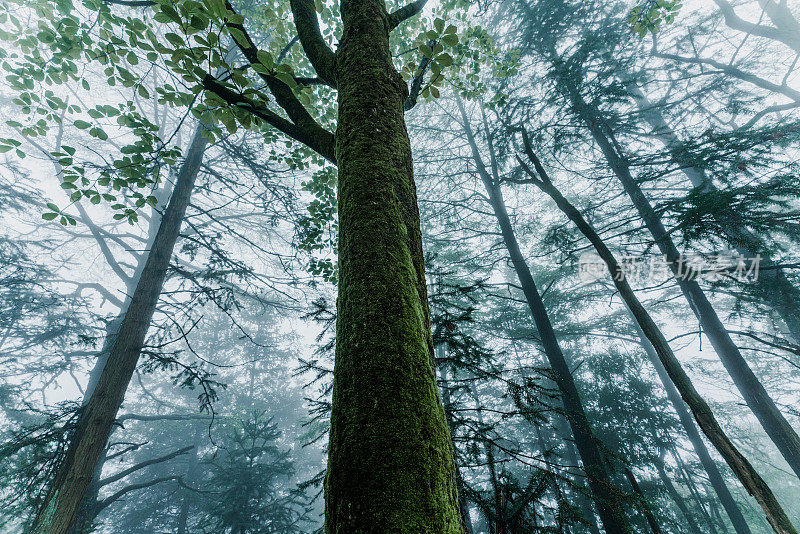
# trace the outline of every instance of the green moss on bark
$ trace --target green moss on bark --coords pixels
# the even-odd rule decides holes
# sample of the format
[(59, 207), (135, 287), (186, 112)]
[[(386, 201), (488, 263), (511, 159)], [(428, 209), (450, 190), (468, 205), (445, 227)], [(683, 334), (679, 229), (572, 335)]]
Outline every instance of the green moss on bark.
[(328, 471), (326, 479), (326, 531), (330, 533), (462, 533), (450, 438), (436, 384), (425, 283), (420, 228), (409, 141), (402, 112), (407, 89), (392, 65), (388, 44), (387, 14), (382, 0), (345, 0), (341, 7), (345, 30), (337, 53), (336, 76), (339, 93), (339, 117), (336, 145), (339, 174), (339, 287), (337, 340)]

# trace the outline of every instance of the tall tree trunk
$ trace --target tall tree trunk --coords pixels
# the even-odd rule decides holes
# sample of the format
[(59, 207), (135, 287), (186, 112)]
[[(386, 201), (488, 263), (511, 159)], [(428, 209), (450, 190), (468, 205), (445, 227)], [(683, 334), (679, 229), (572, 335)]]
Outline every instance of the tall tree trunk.
[[(792, 284), (781, 269), (774, 268), (775, 263), (770, 254), (756, 235), (748, 229), (742, 219), (734, 210), (726, 208), (715, 219), (730, 246), (745, 258), (755, 258), (760, 255), (762, 268), (757, 279), (753, 281), (757, 294), (781, 319), (795, 343), (800, 344), (800, 290)], [(645, 120), (653, 129), (653, 134), (667, 149), (675, 162), (681, 165), (681, 169), (694, 188), (707, 195), (714, 197), (719, 196), (719, 191), (669, 125), (658, 108), (648, 100), (636, 83), (630, 81), (626, 86)]]
[(103, 467), (105, 463), (108, 450), (104, 448), (95, 468), (91, 481), (82, 500), (77, 513), (75, 521), (69, 529), (69, 534), (85, 534), (91, 532), (93, 526), (97, 515), (98, 501), (100, 487), (98, 483), (101, 476)]
[[(106, 325), (106, 332), (100, 352), (90, 373), (82, 403), (82, 407), (88, 403), (101, 376), (109, 356), (109, 352), (130, 304), (132, 297), (147, 260), (146, 252), (138, 255), (136, 265), (132, 276), (121, 279), (126, 287), (125, 296), (118, 314)], [(76, 516), (76, 520), (70, 528), (70, 534), (81, 534), (90, 532), (97, 514), (98, 498), (100, 488), (98, 484), (105, 462), (108, 451), (106, 447), (97, 462), (92, 481), (87, 489)], [(151, 250), (161, 222), (161, 212), (154, 210), (149, 219), (145, 251)], [(159, 210), (165, 209), (172, 191), (172, 186), (168, 180), (162, 185), (155, 194), (158, 199), (157, 205)], [(104, 239), (81, 204), (77, 202), (76, 206), (91, 232), (102, 248)], [(56, 173), (61, 174), (61, 166), (56, 162)], [(110, 250), (106, 251), (111, 254)]]
[(651, 531), (655, 534), (662, 534), (663, 532), (660, 527), (650, 508), (649, 504), (641, 489), (635, 476), (631, 470), (627, 466), (624, 470), (626, 477), (634, 492), (640, 498), (640, 508), (646, 519)]
[(689, 510), (684, 499), (677, 490), (666, 472), (665, 465), (662, 458), (653, 458), (653, 463), (656, 468), (659, 478), (661, 481), (670, 497), (676, 505), (686, 521), (686, 526), (692, 534), (699, 534), (699, 531), (693, 521), (694, 519)]
[(709, 406), (695, 388), (660, 330), (638, 299), (625, 278), (623, 270), (611, 252), (594, 229), (576, 208), (557, 189), (531, 148), (526, 134), (523, 134), (525, 151), (536, 170), (536, 174), (519, 158), (521, 164), (537, 187), (547, 194), (590, 242), (605, 263), (624, 303), (634, 318), (638, 327), (652, 346), (672, 382), (690, 409), (700, 427), (734, 472), (747, 490), (759, 503), (776, 532), (780, 534), (797, 533), (769, 487), (727, 436), (717, 421)]
[(207, 140), (201, 136), (202, 127), (198, 127), (178, 176), (176, 184), (127, 310), (108, 351), (108, 357), (89, 399), (81, 409), (64, 458), (58, 466), (44, 501), (34, 521), (32, 532), (36, 534), (65, 534), (71, 526), (93, 476), (97, 464), (104, 450), (126, 390), (135, 369), (162, 287), (201, 163)]
[[(473, 534), (474, 532), (469, 511), (469, 502), (466, 497), (465, 484), (457, 461), (455, 466), (456, 474), (456, 482), (459, 500), (459, 507), (464, 528), (464, 534)], [(455, 422), (452, 413), (448, 408), (452, 408), (452, 404), (446, 367), (441, 367), (441, 387), (446, 419), (451, 436), (454, 459), (456, 458), (455, 443), (452, 438), (455, 432)], [(439, 353), (442, 360), (444, 356), (442, 347), (435, 348)]]
[(697, 486), (694, 481), (694, 477), (682, 459), (680, 453), (677, 452), (674, 442), (670, 446), (670, 452), (677, 465), (678, 472), (680, 473), (684, 484), (689, 490), (699, 513), (706, 521), (712, 533), (717, 534), (717, 529), (714, 521), (706, 508)]
[(632, 175), (627, 161), (618, 149), (618, 143), (599, 110), (589, 104), (569, 80), (562, 80), (575, 112), (583, 121), (601, 150), (607, 162), (622, 185), (675, 275), (680, 289), (688, 301), (703, 330), (750, 409), (796, 475), (800, 478), (800, 438), (770, 397), (738, 349), (697, 281), (680, 275), (680, 254), (658, 215)]
[(325, 484), (326, 532), (343, 534), (369, 532), (462, 533), (451, 441), (436, 383), (418, 211), (410, 146), (402, 111), (408, 88), (393, 66), (388, 43), (389, 25), (384, 0), (344, 0), (341, 4), (343, 31), (336, 57), (335, 69), (339, 103), (336, 154), (339, 177), (339, 293), (337, 305), (337, 329), (328, 466)]
[(529, 268), (521, 252), (509, 218), (499, 185), (486, 169), (481, 158), (462, 102), (457, 100), (463, 122), (463, 127), (472, 152), (472, 156), (489, 197), (489, 201), (497, 219), (503, 239), (541, 339), (542, 344), (565, 408), (565, 415), (568, 421), (602, 522), (607, 534), (629, 533), (630, 526), (622, 506), (622, 492), (611, 482), (601, 451), (588, 420), (572, 375), (559, 345), (551, 323)]
[[(140, 253), (136, 259), (136, 265), (132, 275), (126, 277), (123, 272), (117, 272), (125, 286), (125, 296), (118, 313), (106, 326), (106, 334), (100, 351), (90, 374), (87, 384), (82, 405), (86, 404), (91, 397), (108, 360), (110, 350), (129, 307), (136, 287), (140, 279), (147, 260), (147, 251), (152, 250), (162, 219), (162, 213), (154, 210), (149, 219), (147, 230), (147, 238), (143, 253)], [(98, 228), (91, 220), (88, 214), (79, 202), (75, 206), (88, 226), (90, 231), (99, 244), (104, 253), (110, 255), (112, 251), (103, 245), (105, 239)], [(158, 200), (156, 205), (158, 209), (163, 211), (167, 206), (174, 187), (166, 179), (164, 185), (154, 193)], [(60, 165), (56, 172), (61, 172)]]
[[(582, 515), (583, 522), (588, 530), (591, 534), (600, 534), (594, 512), (588, 499), (584, 491), (585, 486), (580, 479), (580, 473), (573, 473), (575, 491), (573, 494)], [(554, 423), (557, 431), (564, 442), (566, 460), (570, 466), (580, 469), (579, 461), (576, 454), (574, 442), (569, 439), (570, 432), (567, 426), (567, 421), (556, 414)]]
[(752, 534), (750, 529), (717, 466), (710, 454), (698, 431), (697, 427), (679, 393), (647, 338), (634, 320), (634, 326), (640, 339), (640, 343), (648, 358), (655, 368), (660, 380), (664, 386), (667, 396), (676, 412), (693, 448), (709, 478), (710, 483), (727, 514), (737, 534)]

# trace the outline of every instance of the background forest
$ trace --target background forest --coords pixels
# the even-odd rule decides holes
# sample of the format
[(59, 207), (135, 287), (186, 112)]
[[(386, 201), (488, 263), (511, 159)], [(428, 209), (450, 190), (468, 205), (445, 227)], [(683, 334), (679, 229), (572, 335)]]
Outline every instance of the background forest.
[[(711, 534), (788, 533), (800, 526), (800, 94), (800, 4), (794, 0), (641, 1), (593, 0), (417, 0), (415, 18), (396, 17), (392, 0), (390, 51), (409, 89), (405, 118), (413, 153), (439, 393), (452, 439), (461, 516), (466, 533), (612, 533), (614, 521), (637, 533)], [(147, 334), (131, 361), (131, 380), (118, 378), (121, 407), (99, 455), (70, 533), (281, 533), (322, 531), (339, 283), (337, 178), (328, 131), (335, 131), (337, 108), (331, 79), (295, 26), (299, 5), (322, 22), (316, 30), (331, 47), (342, 38), (338, 3), (273, 0), (3, 0), (0, 15), (0, 107), (0, 532), (31, 532), (59, 467), (74, 461), (67, 446), (87, 433), (76, 422), (97, 387), (106, 387), (109, 356), (129, 327)], [(135, 295), (146, 290), (153, 300), (152, 320), (142, 312)]]

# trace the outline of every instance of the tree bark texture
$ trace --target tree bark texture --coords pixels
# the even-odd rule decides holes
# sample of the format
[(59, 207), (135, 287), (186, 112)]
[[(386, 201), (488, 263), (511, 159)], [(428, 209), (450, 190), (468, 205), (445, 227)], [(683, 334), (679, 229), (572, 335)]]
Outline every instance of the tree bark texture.
[(339, 106), (336, 140), (336, 159), (339, 172), (339, 293), (337, 305), (337, 334), (328, 465), (325, 484), (325, 531), (330, 534), (389, 533), (463, 533), (451, 440), (436, 382), (419, 219), (410, 147), (402, 110), (407, 88), (393, 66), (388, 41), (390, 26), (383, 0), (344, 0), (341, 5), (343, 33), (336, 55), (335, 69)]

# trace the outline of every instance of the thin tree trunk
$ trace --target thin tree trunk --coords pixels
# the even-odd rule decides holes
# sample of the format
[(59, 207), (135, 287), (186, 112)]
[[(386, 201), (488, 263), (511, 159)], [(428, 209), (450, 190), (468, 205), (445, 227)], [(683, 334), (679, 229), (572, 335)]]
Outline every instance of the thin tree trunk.
[(681, 475), (684, 485), (689, 489), (700, 515), (702, 515), (708, 524), (712, 534), (717, 534), (717, 529), (714, 521), (710, 514), (706, 509), (705, 505), (696, 485), (694, 481), (693, 473), (689, 472), (687, 467), (676, 450), (673, 443), (670, 451), (678, 467), (678, 471)]
[[(714, 219), (722, 231), (727, 242), (743, 257), (752, 259), (759, 255), (761, 259), (759, 275), (753, 282), (758, 295), (782, 320), (795, 343), (800, 344), (800, 290), (792, 284), (781, 269), (762, 267), (774, 267), (775, 263), (759, 238), (749, 230), (736, 212), (729, 208), (724, 210)], [(708, 195), (716, 197), (720, 192), (692, 156), (666, 121), (658, 108), (647, 99), (636, 83), (630, 81), (626, 85), (643, 117), (653, 129), (653, 134), (667, 149), (675, 162), (680, 164), (682, 172), (689, 180), (693, 187)]]
[(670, 497), (676, 505), (686, 521), (686, 526), (692, 534), (698, 534), (699, 532), (693, 521), (694, 519), (689, 510), (683, 497), (681, 496), (666, 472), (663, 458), (654, 458), (653, 463), (656, 468), (658, 474), (661, 481)]
[(408, 88), (394, 68), (388, 42), (390, 26), (384, 0), (344, 0), (341, 4), (343, 32), (334, 62), (339, 103), (336, 154), (339, 177), (339, 273), (336, 346), (328, 465), (325, 484), (325, 527), (327, 533), (396, 532), (435, 533), (462, 533), (451, 440), (436, 382), (419, 219), (410, 146), (402, 111)]
[(622, 506), (622, 492), (612, 484), (596, 439), (592, 431), (570, 370), (559, 345), (547, 313), (526, 261), (521, 252), (508, 215), (499, 185), (489, 174), (482, 161), (462, 102), (457, 100), (463, 122), (463, 127), (472, 152), (473, 159), (489, 196), (489, 200), (500, 227), (502, 236), (540, 336), (542, 344), (564, 404), (566, 417), (570, 425), (600, 517), (607, 534), (630, 533), (630, 526)]
[[(728, 530), (725, 522), (721, 514), (720, 515), (719, 507), (715, 501), (709, 499), (709, 508), (713, 516), (714, 520), (724, 531)], [(764, 524), (765, 528), (770, 528), (765, 524)], [(762, 522), (763, 525), (763, 519)]]
[(774, 530), (779, 534), (796, 534), (796, 531), (769, 487), (727, 436), (717, 421), (710, 408), (694, 387), (660, 330), (638, 299), (625, 278), (624, 272), (611, 252), (594, 229), (574, 206), (560, 193), (531, 149), (526, 134), (524, 136), (525, 152), (535, 167), (537, 175), (520, 159), (519, 160), (535, 185), (553, 199), (557, 206), (578, 228), (591, 243), (608, 268), (615, 286), (638, 326), (654, 349), (671, 380), (690, 409), (700, 427), (734, 472), (747, 490), (760, 504)]
[[(200, 441), (202, 437), (203, 426), (198, 422), (195, 428), (194, 443), (194, 447), (188, 459), (189, 464), (186, 473), (186, 482), (189, 487), (192, 487), (199, 465), (199, 459), (198, 450)], [(176, 534), (187, 534), (188, 519), (191, 506), (190, 492), (191, 490), (184, 488), (182, 501), (177, 520)]]
[(653, 514), (637, 480), (631, 470), (627, 466), (624, 470), (627, 479), (633, 489), (634, 493), (639, 497), (641, 509), (653, 534), (663, 534), (659, 524)]
[[(582, 516), (582, 525), (592, 534), (600, 534), (595, 515), (590, 502), (585, 492), (585, 485), (582, 480), (582, 476), (580, 472), (581, 466), (578, 458), (576, 454), (574, 443), (571, 439), (571, 432), (566, 419), (561, 414), (555, 413), (553, 417), (553, 425), (556, 436), (563, 442), (565, 452), (562, 458), (568, 466), (574, 467), (574, 470), (568, 470), (573, 478), (573, 488), (572, 497), (579, 509)], [(547, 380), (548, 385), (551, 381)]]
[[(490, 534), (506, 534), (506, 512), (503, 504), (502, 491), (498, 478), (494, 453), (494, 446), (488, 438), (483, 441), (483, 446), (486, 457), (486, 461), (489, 472), (489, 478), (494, 498), (494, 507), (493, 522), (490, 526)], [(475, 403), (476, 409), (476, 415), (481, 433), (486, 433), (486, 428), (483, 417), (480, 401), (474, 388), (470, 386), (470, 393)]]
[(667, 396), (676, 412), (683, 427), (701, 463), (709, 478), (710, 483), (727, 514), (737, 534), (751, 534), (751, 531), (717, 466), (710, 454), (698, 431), (697, 427), (680, 395), (655, 351), (634, 318), (634, 326), (640, 339), (640, 343), (648, 358), (655, 368), (660, 380), (664, 386)]
[(34, 521), (32, 531), (36, 534), (65, 534), (72, 524), (103, 452), (127, 388), (136, 366), (163, 284), (172, 254), (201, 163), (207, 140), (201, 136), (202, 127), (198, 127), (181, 169), (173, 192), (127, 310), (109, 349), (107, 361), (87, 403), (82, 407), (65, 456), (58, 466), (45, 499)]
[(627, 160), (618, 152), (616, 140), (597, 109), (589, 105), (575, 87), (564, 81), (575, 111), (584, 122), (599, 146), (610, 167), (619, 180), (655, 241), (659, 249), (665, 256), (676, 278), (680, 288), (698, 319), (703, 330), (747, 404), (796, 475), (800, 478), (800, 438), (769, 396), (733, 341), (697, 281), (680, 275), (680, 254), (657, 214), (632, 175)]
[[(600, 534), (596, 519), (595, 514), (587, 497), (583, 492), (584, 486), (579, 479), (580, 475), (574, 472), (576, 490), (573, 495), (577, 502), (584, 520), (585, 525), (591, 534)], [(557, 415), (555, 419), (555, 427), (563, 439), (566, 453), (566, 459), (569, 464), (580, 470), (579, 460), (576, 455), (574, 443), (568, 439), (570, 432), (567, 426), (567, 421)]]
[(737, 534), (751, 534), (751, 531), (715, 462), (712, 458), (697, 428), (696, 424), (664, 366), (633, 315), (631, 314), (632, 321), (641, 345), (650, 361), (653, 365), (665, 389), (668, 398), (673, 406), (686, 433), (703, 467), (707, 474), (712, 487), (720, 500)]
[[(545, 461), (549, 461), (549, 457), (553, 454), (548, 454), (550, 447), (547, 440), (542, 432), (541, 425), (533, 424), (536, 433), (538, 444), (542, 455), (545, 459)], [(551, 476), (553, 489), (558, 503), (566, 502), (566, 498), (558, 482), (558, 480), (555, 476)], [(558, 527), (563, 531), (565, 528), (568, 533), (572, 531), (564, 525), (559, 524)], [(582, 499), (583, 503), (586, 504), (586, 500)], [(565, 445), (569, 445), (567, 442)]]
[[(474, 532), (469, 511), (469, 503), (466, 497), (464, 481), (457, 461), (456, 463), (456, 482), (459, 500), (459, 507), (465, 534), (473, 534)], [(442, 367), (441, 371), (442, 391), (443, 403), (445, 407), (445, 414), (447, 423), (452, 437), (455, 432), (455, 424), (452, 412), (447, 409), (452, 406), (450, 391), (447, 381), (448, 379), (446, 368)], [(455, 442), (451, 439), (454, 459), (456, 458), (455, 447)], [(443, 352), (442, 347), (437, 347), (437, 351)]]

